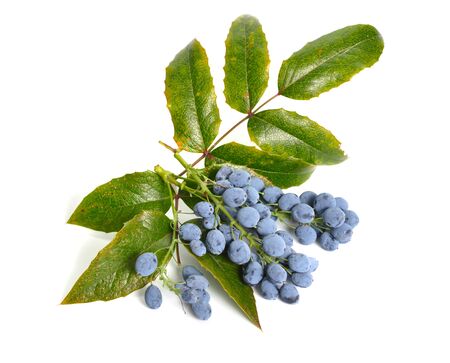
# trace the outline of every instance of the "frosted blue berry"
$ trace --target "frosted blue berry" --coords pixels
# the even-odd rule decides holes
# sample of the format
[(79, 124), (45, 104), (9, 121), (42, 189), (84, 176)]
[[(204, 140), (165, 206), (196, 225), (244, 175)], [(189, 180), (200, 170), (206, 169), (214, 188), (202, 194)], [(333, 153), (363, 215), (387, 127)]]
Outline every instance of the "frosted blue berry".
[(213, 187), (213, 193), (217, 195), (222, 195), (226, 189), (231, 188), (232, 186), (232, 184), (227, 180), (220, 180), (216, 182)]
[(204, 303), (198, 302), (191, 305), (191, 306), (194, 316), (201, 320), (208, 320), (210, 317), (212, 312), (211, 307), (209, 303)]
[(263, 194), (263, 198), (266, 202), (271, 204), (275, 204), (283, 194), (282, 190), (280, 188), (276, 187), (266, 187), (264, 190)]
[(309, 245), (315, 242), (317, 238), (317, 234), (315, 230), (315, 229), (308, 225), (299, 225), (295, 230), (295, 234), (299, 242), (304, 245)]
[(205, 255), (207, 251), (205, 244), (201, 241), (199, 240), (194, 240), (189, 243), (190, 247), (191, 250), (193, 254), (200, 257)]
[(266, 274), (269, 279), (274, 283), (282, 283), (286, 281), (287, 277), (287, 273), (286, 271), (280, 264), (276, 263), (270, 263), (266, 268)]
[(260, 192), (264, 189), (265, 185), (262, 179), (258, 178), (259, 177), (252, 176), (250, 180), (250, 186), (251, 186), (259, 192)]
[(353, 228), (357, 226), (359, 222), (359, 218), (355, 212), (350, 210), (349, 210), (344, 211), (344, 212), (346, 216), (345, 222)]
[(293, 252), (294, 254), (294, 250), (290, 246), (286, 246), (284, 251), (283, 254), (278, 258), (283, 259), (284, 259), (284, 260), (288, 258)]
[(260, 219), (260, 216), (257, 210), (251, 207), (244, 207), (239, 210), (237, 214), (237, 219), (240, 224), (244, 227), (249, 228), (255, 228)]
[(296, 194), (292, 193), (286, 193), (279, 198), (278, 203), (280, 209), (284, 211), (288, 211), (290, 210), (296, 205), (300, 203), (299, 197)]
[(223, 234), (225, 238), (226, 243), (228, 243), (235, 239), (238, 239), (240, 236), (240, 231), (234, 227), (229, 226), (231, 225), (225, 224), (221, 224), (219, 227), (219, 229)]
[(254, 286), (258, 284), (262, 279), (264, 275), (263, 267), (260, 263), (253, 261), (251, 261), (244, 267), (243, 272), (243, 279), (245, 283)]
[[(225, 206), (225, 208), (231, 216), (232, 218), (236, 218), (237, 214), (237, 210), (238, 209), (227, 206)], [(227, 215), (221, 211), (220, 210), (219, 215), (221, 219), (221, 220), (227, 223), (231, 222), (230, 221)]]
[(327, 193), (321, 193), (315, 198), (314, 203), (314, 207), (315, 211), (319, 214), (326, 210), (327, 208), (336, 207), (336, 203), (335, 199), (331, 194)]
[(219, 223), (219, 219), (216, 215), (212, 215), (212, 216), (205, 218), (203, 218), (202, 223), (203, 227), (208, 230), (209, 230), (213, 229), (217, 227)]
[(198, 301), (198, 297), (195, 291), (197, 290), (187, 287), (186, 288), (182, 290), (180, 297), (182, 301), (188, 304), (192, 304)]
[(279, 257), (283, 255), (286, 245), (283, 239), (283, 238), (276, 234), (272, 234), (265, 236), (262, 241), (262, 247), (265, 253), (273, 257)]
[(348, 203), (344, 198), (340, 197), (336, 197), (335, 199), (336, 203), (336, 207), (337, 207), (343, 210), (343, 211), (348, 210)]
[(306, 191), (302, 193), (299, 198), (301, 203), (307, 204), (311, 206), (313, 206), (315, 198), (316, 198), (317, 194), (311, 191)]
[(152, 309), (157, 309), (161, 306), (162, 302), (162, 295), (160, 290), (157, 286), (153, 285), (151, 285), (146, 289), (145, 294), (145, 301), (147, 306)]
[(209, 303), (210, 299), (210, 297), (209, 293), (205, 290), (196, 290), (197, 298), (197, 302), (200, 303)]
[(313, 272), (317, 270), (319, 263), (320, 262), (316, 259), (312, 257), (308, 257), (310, 262), (310, 267), (309, 272)]
[(144, 277), (149, 276), (156, 270), (158, 264), (158, 260), (156, 255), (155, 254), (150, 252), (147, 252), (142, 254), (136, 259), (135, 264), (135, 269), (136, 273)]
[(294, 304), (298, 302), (299, 300), (299, 294), (297, 289), (293, 284), (289, 283), (286, 283), (280, 288), (279, 293), (280, 299), (284, 302), (290, 304)]
[(262, 236), (266, 236), (275, 233), (277, 228), (276, 222), (273, 219), (269, 218), (264, 218), (266, 219), (261, 219), (257, 224), (256, 228), (259, 235)]
[(260, 264), (262, 264), (262, 260), (260, 255), (257, 252), (253, 251), (251, 253), (251, 261), (258, 262)]
[(319, 244), (324, 250), (331, 251), (338, 249), (339, 245), (339, 241), (332, 236), (329, 232), (325, 232), (319, 237), (318, 242)]
[(292, 253), (288, 258), (288, 262), (289, 268), (295, 272), (302, 272), (300, 273), (308, 272), (310, 269), (310, 262), (309, 258), (305, 255), (300, 253)]
[(224, 203), (228, 206), (234, 208), (242, 206), (246, 201), (247, 199), (247, 195), (244, 189), (240, 188), (232, 188), (225, 190), (225, 191), (222, 196), (223, 198)]
[(180, 238), (185, 241), (199, 240), (201, 237), (201, 232), (200, 228), (196, 225), (191, 223), (185, 223), (180, 227), (179, 234)]
[(247, 186), (250, 182), (251, 175), (246, 171), (241, 169), (236, 169), (238, 170), (234, 170), (228, 177), (229, 182), (230, 181), (233, 186), (241, 188)]
[(206, 218), (212, 216), (214, 212), (214, 208), (212, 204), (208, 202), (204, 201), (202, 201), (195, 204), (193, 210), (195, 215), (199, 217)]
[(223, 233), (218, 230), (212, 230), (210, 231), (209, 231), (206, 237), (206, 241), (205, 241), (207, 249), (210, 253), (215, 255), (219, 255), (224, 251), (226, 244), (225, 238), (223, 234)]
[(283, 238), (283, 239), (285, 242), (286, 246), (290, 246), (289, 247), (293, 246), (293, 238), (289, 232), (283, 230), (279, 230), (275, 232), (277, 233), (276, 234)]
[(247, 204), (251, 206), (255, 205), (259, 200), (259, 192), (254, 188), (250, 186), (246, 186), (248, 187), (244, 187), (245, 192), (246, 190), (247, 196)]
[(328, 227), (335, 228), (341, 226), (345, 221), (345, 214), (340, 208), (336, 207), (330, 207), (325, 210), (322, 215), (323, 221)]
[(291, 211), (291, 215), (292, 219), (296, 222), (305, 224), (310, 223), (312, 222), (315, 216), (315, 213), (313, 208), (307, 204), (303, 203), (301, 203), (294, 206)]
[(182, 272), (182, 276), (184, 280), (185, 280), (192, 275), (203, 275), (203, 273), (198, 270), (198, 269), (191, 265), (187, 265), (183, 267)]
[(207, 279), (204, 276), (200, 275), (190, 275), (186, 280), (186, 284), (189, 288), (196, 289), (205, 290), (209, 287), (209, 283)]
[(227, 166), (222, 166), (218, 171), (216, 174), (215, 179), (218, 181), (227, 179), (229, 176), (233, 171), (233, 170), (231, 167)]
[(352, 227), (349, 224), (345, 223), (343, 224), (337, 228), (331, 230), (331, 235), (342, 244), (349, 242), (351, 240), (353, 233)]
[(251, 255), (251, 251), (248, 245), (248, 244), (241, 240), (234, 240), (229, 244), (228, 249), (228, 256), (231, 261), (236, 264), (241, 265), (245, 264), (245, 263), (249, 262)]
[(256, 209), (259, 212), (260, 218), (261, 219), (269, 218), (271, 216), (271, 212), (270, 208), (266, 205), (261, 203), (258, 203), (253, 206), (252, 207)]
[(276, 286), (272, 282), (267, 279), (263, 279), (260, 284), (260, 288), (262, 296), (262, 297), (269, 300), (273, 300), (277, 299), (278, 295), (278, 290)]
[(293, 284), (297, 286), (302, 288), (306, 288), (310, 286), (312, 284), (313, 280), (312, 274), (308, 272), (304, 273), (300, 273), (294, 272), (291, 276), (291, 280)]

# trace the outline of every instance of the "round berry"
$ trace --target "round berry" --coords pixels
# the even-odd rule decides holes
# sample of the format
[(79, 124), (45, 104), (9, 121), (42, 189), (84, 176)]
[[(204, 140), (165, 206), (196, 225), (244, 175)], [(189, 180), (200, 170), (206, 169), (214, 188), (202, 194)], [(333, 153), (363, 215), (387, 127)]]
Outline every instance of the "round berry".
[(312, 284), (313, 280), (312, 274), (308, 272), (306, 273), (300, 273), (294, 272), (291, 276), (291, 280), (293, 284), (297, 286), (302, 288), (306, 288), (310, 286)]
[(191, 265), (185, 265), (182, 270), (182, 276), (185, 281), (189, 276), (194, 275), (203, 275), (203, 273), (198, 270), (198, 269)]
[(194, 316), (201, 320), (208, 320), (210, 317), (212, 312), (211, 307), (209, 303), (204, 303), (198, 302), (191, 305), (191, 306)]
[(263, 195), (263, 199), (268, 203), (275, 204), (283, 194), (282, 190), (280, 188), (276, 187), (266, 187), (264, 190)]
[(322, 215), (323, 220), (325, 224), (329, 227), (334, 228), (341, 226), (345, 221), (345, 214), (340, 208), (336, 207), (330, 207), (325, 210)]
[(352, 227), (346, 223), (343, 224), (337, 228), (331, 230), (331, 235), (342, 244), (349, 242), (351, 240), (353, 233)]
[(292, 253), (288, 258), (288, 262), (289, 268), (295, 272), (302, 272), (300, 273), (308, 272), (310, 268), (310, 262), (309, 258), (305, 255), (300, 253)]
[(227, 180), (220, 180), (216, 182), (213, 187), (213, 193), (217, 195), (222, 195), (226, 189), (231, 188), (232, 186), (232, 184)]
[(282, 255), (278, 258), (285, 260), (293, 253), (294, 253), (294, 251), (291, 246), (286, 246), (284, 251)]
[(309, 256), (310, 266), (309, 272), (313, 272), (317, 270), (319, 263), (320, 262), (316, 259), (312, 257), (310, 257)]
[(217, 216), (213, 215), (212, 216), (205, 218), (202, 220), (202, 224), (205, 229), (209, 230), (214, 229), (218, 226), (219, 222), (219, 218)]
[(209, 231), (206, 237), (206, 245), (207, 249), (210, 253), (215, 255), (219, 255), (224, 251), (226, 244), (225, 238), (223, 234), (223, 233), (218, 230), (213, 230)]
[(328, 208), (332, 207), (336, 207), (336, 203), (335, 199), (331, 194), (327, 193), (321, 193), (315, 198), (314, 203), (314, 208), (316, 212), (320, 214)]
[(248, 245), (248, 244), (241, 240), (235, 240), (230, 243), (230, 244), (228, 248), (228, 256), (231, 261), (236, 264), (241, 265), (245, 264), (245, 263), (249, 262), (251, 255), (251, 251)]
[(257, 210), (251, 207), (244, 207), (239, 210), (237, 214), (237, 219), (239, 223), (243, 226), (247, 228), (255, 228), (260, 219), (260, 216)]
[(214, 208), (212, 204), (208, 202), (204, 201), (203, 201), (196, 203), (193, 209), (195, 215), (199, 217), (206, 218), (212, 216), (214, 212)]
[(231, 188), (226, 190), (225, 190), (222, 196), (223, 198), (224, 203), (228, 206), (234, 208), (242, 206), (246, 201), (247, 199), (247, 195), (244, 189), (240, 188)]
[(202, 241), (198, 240), (194, 240), (190, 242), (190, 248), (193, 254), (200, 257), (205, 255), (207, 251), (205, 244)]
[(276, 234), (283, 238), (283, 239), (285, 242), (286, 246), (290, 246), (289, 247), (293, 246), (293, 238), (289, 232), (283, 230), (279, 230), (275, 232), (277, 233)]
[(319, 238), (318, 240), (319, 244), (324, 250), (331, 251), (338, 249), (339, 245), (339, 241), (334, 238), (333, 237), (329, 232), (324, 232)]
[(307, 224), (312, 222), (315, 216), (314, 209), (310, 206), (306, 204), (302, 203), (301, 203), (294, 206), (291, 211), (291, 215), (292, 219), (296, 222)]
[(145, 294), (145, 301), (147, 306), (152, 309), (157, 309), (161, 306), (162, 302), (162, 295), (160, 290), (157, 286), (153, 285), (151, 285), (146, 289)]
[(279, 294), (282, 301), (289, 304), (294, 304), (298, 302), (299, 300), (299, 294), (296, 288), (293, 284), (289, 283), (285, 283), (280, 289)]
[(251, 175), (246, 171), (241, 169), (236, 169), (238, 170), (234, 170), (228, 177), (229, 182), (230, 181), (233, 186), (242, 188), (243, 187), (247, 186), (250, 182)]
[(219, 227), (219, 229), (223, 234), (225, 238), (226, 243), (228, 243), (235, 239), (238, 239), (240, 236), (240, 231), (234, 227), (229, 226), (231, 225), (225, 224), (221, 224)]
[[(237, 214), (237, 210), (234, 208), (227, 206), (225, 206), (225, 208), (229, 214), (230, 214), (232, 218), (236, 218)], [(222, 211), (221, 212), (220, 210), (219, 215), (222, 221), (227, 222), (225, 223), (230, 223), (230, 220), (226, 214)]]
[(315, 229), (308, 225), (301, 225), (296, 228), (295, 233), (296, 236), (299, 242), (304, 245), (309, 245), (315, 242), (317, 238), (317, 234), (315, 230)]
[(301, 203), (307, 204), (311, 206), (313, 206), (315, 198), (316, 198), (317, 194), (311, 191), (305, 191), (300, 195), (299, 199)]
[(243, 188), (246, 191), (247, 195), (247, 201), (248, 205), (252, 206), (256, 204), (259, 200), (259, 193), (256, 189), (251, 186), (248, 186)]
[(258, 203), (253, 206), (252, 207), (256, 209), (259, 212), (260, 218), (261, 219), (269, 218), (271, 216), (271, 212), (270, 208), (266, 205), (261, 203)]
[(274, 283), (282, 283), (286, 281), (287, 277), (287, 273), (286, 271), (280, 264), (276, 263), (271, 263), (267, 266), (266, 270), (266, 274), (270, 280)]
[(185, 223), (180, 227), (179, 234), (180, 238), (185, 241), (199, 240), (201, 237), (201, 232), (200, 228), (196, 225), (191, 223)]
[(234, 170), (230, 167), (225, 165), (220, 168), (216, 174), (215, 178), (217, 181), (220, 180), (224, 180), (228, 178), (229, 176), (233, 171)]
[(273, 219), (269, 218), (264, 218), (266, 219), (261, 219), (257, 224), (256, 228), (259, 235), (264, 236), (266, 236), (275, 233), (277, 227), (276, 223)]
[(343, 211), (348, 210), (348, 203), (344, 198), (340, 197), (336, 197), (335, 199), (336, 203), (336, 207), (337, 207), (343, 210)]
[(200, 275), (190, 275), (186, 280), (186, 284), (188, 288), (195, 289), (205, 290), (209, 287), (209, 283), (208, 281), (204, 276)]
[(276, 234), (272, 234), (265, 236), (262, 241), (262, 247), (265, 253), (273, 257), (279, 257), (283, 255), (286, 245), (283, 239), (283, 238)]
[(253, 286), (258, 284), (262, 279), (264, 274), (263, 268), (261, 264), (255, 261), (251, 261), (244, 267), (243, 272), (243, 279), (246, 284), (251, 285)]
[(155, 254), (150, 252), (147, 252), (142, 254), (136, 259), (135, 264), (135, 269), (136, 273), (144, 277), (149, 276), (156, 270), (158, 264), (158, 260), (156, 255)]
[(299, 197), (296, 194), (292, 193), (288, 193), (281, 196), (278, 201), (279, 208), (284, 211), (288, 211), (290, 210), (296, 205), (300, 203)]
[(262, 296), (262, 297), (269, 300), (273, 300), (277, 299), (278, 295), (278, 290), (276, 286), (272, 282), (267, 279), (263, 279), (260, 284), (260, 288)]
[(355, 212), (350, 210), (345, 210), (344, 212), (346, 216), (345, 222), (353, 228), (357, 226), (359, 222), (359, 218)]
[(265, 185), (262, 179), (259, 178), (255, 176), (252, 176), (250, 180), (250, 186), (252, 186), (256, 191), (260, 192), (264, 189)]

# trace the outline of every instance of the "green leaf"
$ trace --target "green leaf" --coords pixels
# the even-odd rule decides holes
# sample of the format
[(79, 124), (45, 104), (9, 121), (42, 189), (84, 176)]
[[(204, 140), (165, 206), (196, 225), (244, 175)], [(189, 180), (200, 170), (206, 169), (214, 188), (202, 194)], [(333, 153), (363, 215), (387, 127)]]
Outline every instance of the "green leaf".
[[(192, 195), (184, 189), (180, 189), (179, 192), (179, 196), (188, 207), (193, 210), (193, 207), (199, 202), (203, 200), (198, 197), (193, 195)], [(186, 183), (187, 186), (192, 188), (195, 189), (197, 188), (197, 184), (193, 181), (187, 180)]]
[(244, 313), (251, 322), (257, 327), (261, 329), (255, 300), (252, 288), (244, 283), (241, 278), (241, 266), (232, 263), (228, 258), (223, 255), (217, 255), (207, 254), (201, 257), (199, 257), (193, 254), (189, 247), (185, 246), (188, 251), (198, 262), (204, 269), (211, 273), (225, 291)]
[(117, 231), (121, 229), (124, 223), (143, 210), (155, 210), (166, 213), (170, 206), (170, 195), (167, 186), (156, 173), (149, 171), (138, 172), (114, 179), (109, 182), (98, 187), (85, 197), (69, 219), (68, 223), (82, 226), (100, 231), (109, 232)]
[(340, 142), (334, 137), (332, 133), (315, 122), (304, 116), (282, 109), (274, 109), (260, 112), (254, 115), (248, 122), (248, 129), (251, 140), (261, 147), (265, 151), (276, 154), (280, 156), (289, 156), (297, 158), (313, 165), (330, 164), (336, 164), (345, 160), (346, 156), (340, 148)]
[(383, 50), (384, 44), (380, 34), (372, 25), (352, 25), (323, 36), (307, 44), (300, 50), (292, 54), (290, 58), (284, 61), (280, 70), (278, 80), (279, 93), (293, 99), (306, 100), (317, 96), (351, 79), (355, 74), (377, 62)]
[(210, 167), (215, 164), (221, 164), (225, 163), (241, 167), (246, 167), (252, 170), (257, 174), (267, 179), (274, 184), (282, 188), (286, 188), (299, 185), (306, 181), (314, 171), (315, 167), (300, 160), (290, 157), (285, 157), (262, 151), (254, 147), (247, 146), (233, 142), (221, 146), (213, 150), (211, 154), (213, 158), (206, 159), (206, 165)]
[(193, 41), (180, 51), (166, 69), (165, 92), (167, 100), (167, 106), (171, 114), (174, 127), (174, 139), (179, 147), (185, 150), (193, 152), (203, 152), (209, 147), (217, 135), (221, 121), (216, 101), (216, 97), (207, 57), (205, 50), (197, 40)]
[(251, 111), (258, 102), (267, 87), (269, 75), (269, 55), (267, 47), (267, 42), (260, 23), (256, 18), (249, 15), (243, 15), (236, 19), (232, 24), (225, 43), (226, 45), (224, 91), (227, 103), (233, 108), (243, 113), (247, 113)]
[(111, 243), (102, 249), (74, 285), (61, 304), (85, 303), (100, 300), (106, 301), (125, 296), (138, 289), (142, 288), (157, 277), (158, 270), (149, 277), (143, 277), (137, 274), (134, 269), (135, 259), (144, 252), (152, 252), (157, 255), (159, 267), (163, 267), (169, 262), (172, 254), (170, 248), (172, 237), (171, 221), (162, 213), (154, 211), (143, 211), (127, 223), (117, 234)]

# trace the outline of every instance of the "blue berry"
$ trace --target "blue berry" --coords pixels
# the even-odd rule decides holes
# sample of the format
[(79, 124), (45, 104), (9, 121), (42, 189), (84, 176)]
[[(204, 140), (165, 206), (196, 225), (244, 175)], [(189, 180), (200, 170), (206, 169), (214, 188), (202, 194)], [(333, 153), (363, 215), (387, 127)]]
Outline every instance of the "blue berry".
[(136, 259), (135, 264), (135, 269), (138, 274), (145, 277), (151, 275), (156, 269), (158, 264), (158, 260), (156, 255), (155, 254), (150, 252), (147, 252), (142, 254)]
[(269, 218), (264, 218), (266, 219), (261, 219), (257, 224), (256, 228), (259, 235), (264, 236), (266, 236), (275, 233), (277, 228), (276, 222), (273, 219)]
[(230, 181), (233, 186), (238, 187), (243, 187), (247, 186), (250, 182), (251, 175), (246, 171), (241, 169), (236, 169), (238, 170), (234, 170), (228, 177), (229, 182)]
[(219, 223), (219, 219), (217, 216), (213, 215), (212, 216), (205, 218), (202, 220), (202, 224), (204, 228), (209, 230), (213, 229), (217, 227)]
[(286, 246), (292, 247), (293, 245), (293, 238), (289, 232), (283, 230), (279, 230), (275, 233), (284, 239)]
[(223, 198), (224, 203), (228, 206), (234, 208), (242, 206), (246, 201), (247, 199), (247, 195), (244, 189), (240, 188), (232, 188), (225, 190), (225, 191), (222, 196)]
[(286, 281), (287, 277), (287, 273), (286, 271), (280, 264), (276, 263), (271, 263), (267, 266), (266, 270), (266, 274), (270, 280), (274, 283), (282, 283)]
[(191, 265), (187, 265), (183, 267), (182, 272), (182, 276), (184, 280), (185, 280), (192, 275), (203, 275), (203, 273), (198, 270), (198, 269)]
[(317, 234), (315, 230), (315, 229), (308, 225), (301, 225), (296, 228), (295, 233), (298, 240), (301, 244), (305, 245), (309, 245), (315, 242), (317, 238)]
[(301, 203), (307, 204), (311, 206), (313, 206), (315, 198), (316, 198), (317, 194), (311, 191), (306, 191), (302, 193), (299, 198)]
[(207, 251), (205, 244), (202, 241), (198, 240), (194, 240), (190, 242), (190, 248), (193, 254), (200, 257), (205, 255)]
[(310, 269), (310, 262), (309, 258), (305, 255), (300, 253), (292, 253), (288, 258), (288, 262), (289, 268), (295, 272), (302, 272), (300, 273), (308, 272)]
[(255, 228), (260, 219), (260, 216), (257, 210), (251, 207), (244, 207), (239, 210), (237, 214), (237, 219), (239, 223), (243, 226), (247, 228)]
[(213, 187), (213, 193), (217, 195), (222, 195), (226, 189), (231, 188), (232, 186), (232, 184), (227, 180), (220, 180), (216, 182)]
[(278, 258), (283, 259), (284, 259), (284, 260), (288, 258), (293, 252), (294, 254), (294, 250), (290, 246), (286, 246), (284, 251), (283, 254)]
[(180, 227), (179, 234), (180, 238), (185, 241), (199, 240), (201, 237), (201, 230), (197, 225), (190, 223), (185, 223)]
[(345, 210), (344, 212), (346, 216), (345, 222), (353, 228), (357, 226), (359, 222), (359, 218), (355, 212), (350, 210)]
[(340, 226), (339, 227), (332, 230), (331, 231), (331, 235), (342, 244), (349, 242), (351, 240), (353, 232), (352, 227), (346, 223), (345, 223)]
[(258, 203), (253, 206), (252, 207), (256, 209), (259, 212), (260, 218), (261, 219), (269, 218), (271, 216), (271, 212), (270, 208), (266, 205), (261, 203)]
[(263, 279), (260, 284), (260, 288), (263, 299), (264, 298), (269, 300), (273, 300), (277, 299), (278, 295), (278, 290), (276, 286), (271, 282), (267, 279)]
[(263, 268), (261, 264), (257, 262), (253, 261), (250, 261), (245, 267), (243, 271), (243, 278), (244, 282), (248, 284), (253, 286), (258, 284), (262, 279), (264, 274)]
[(265, 185), (262, 179), (258, 178), (259, 177), (252, 176), (250, 180), (250, 186), (251, 186), (259, 192), (260, 192), (264, 189)]
[(262, 241), (262, 247), (265, 253), (273, 257), (279, 257), (283, 255), (286, 245), (283, 239), (283, 238), (276, 234), (272, 234), (265, 236)]
[(260, 264), (262, 264), (262, 260), (260, 255), (256, 252), (252, 251), (251, 254), (251, 261), (258, 262)]
[(339, 241), (334, 238), (333, 237), (329, 232), (324, 232), (319, 238), (318, 240), (319, 244), (324, 250), (331, 251), (338, 249), (339, 245)]
[(290, 210), (296, 205), (300, 203), (299, 198), (296, 194), (292, 193), (288, 193), (281, 196), (278, 201), (279, 208), (284, 211), (288, 211)]
[(280, 289), (279, 294), (282, 301), (289, 304), (294, 304), (298, 302), (299, 300), (299, 294), (296, 288), (293, 284), (289, 283), (285, 283)]
[(235, 239), (238, 239), (240, 236), (240, 231), (234, 227), (229, 226), (231, 225), (225, 224), (221, 224), (219, 227), (219, 229), (223, 234), (225, 238), (226, 243), (228, 243)]
[(328, 208), (336, 206), (336, 202), (334, 197), (331, 194), (327, 193), (321, 193), (315, 198), (314, 203), (314, 208), (316, 212), (320, 214)]
[(283, 194), (282, 190), (280, 188), (276, 187), (266, 187), (264, 190), (263, 194), (263, 198), (266, 202), (271, 204), (275, 204)]
[(251, 186), (246, 186), (248, 187), (244, 187), (245, 192), (246, 190), (247, 196), (247, 201), (248, 205), (252, 206), (256, 204), (259, 200), (259, 193), (256, 189)]
[(191, 305), (191, 306), (194, 316), (201, 320), (207, 320), (210, 318), (211, 314), (211, 307), (209, 303), (202, 303), (198, 302)]
[(302, 288), (306, 288), (310, 286), (312, 284), (313, 280), (312, 274), (308, 272), (304, 273), (300, 273), (294, 272), (291, 276), (291, 280), (293, 284), (297, 286)]
[(227, 166), (222, 166), (218, 171), (216, 174), (215, 178), (217, 181), (220, 180), (224, 180), (228, 178), (229, 176), (233, 171), (233, 170), (231, 167)]
[(251, 251), (248, 245), (248, 244), (241, 240), (234, 240), (229, 244), (228, 251), (228, 256), (231, 261), (236, 264), (241, 265), (245, 264), (245, 263), (249, 262), (251, 255)]
[(301, 203), (294, 206), (291, 211), (291, 216), (294, 221), (301, 223), (307, 224), (312, 222), (315, 216), (314, 209), (310, 206), (306, 204), (302, 203)]
[(200, 275), (190, 275), (186, 280), (186, 284), (189, 288), (196, 289), (205, 290), (209, 287), (209, 283), (207, 279), (204, 276)]
[[(225, 208), (231, 216), (232, 218), (236, 218), (237, 214), (237, 210), (234, 208), (227, 206), (225, 206)], [(229, 223), (230, 221), (228, 217), (221, 211), (219, 213), (220, 217), (224, 222)]]
[(203, 201), (196, 203), (193, 209), (195, 215), (199, 217), (206, 218), (212, 216), (214, 212), (214, 208), (212, 204), (208, 202), (204, 201)]
[(209, 293), (205, 290), (195, 290), (197, 295), (197, 302), (202, 303), (209, 303), (210, 299), (210, 297)]
[(320, 262), (316, 259), (312, 257), (310, 257), (309, 256), (310, 266), (309, 272), (313, 272), (317, 270), (319, 263)]
[(192, 304), (196, 302), (197, 302), (198, 298), (196, 291), (199, 291), (188, 287), (182, 290), (180, 297), (182, 301), (188, 304)]
[(325, 224), (329, 227), (334, 228), (341, 226), (345, 221), (345, 214), (340, 208), (336, 207), (330, 207), (325, 210), (322, 215), (323, 220)]
[(206, 237), (206, 246), (208, 250), (211, 254), (218, 255), (219, 255), (224, 251), (226, 244), (225, 238), (223, 234), (223, 233), (218, 230), (213, 230), (209, 231)]
[(336, 207), (337, 207), (343, 210), (343, 211), (348, 210), (348, 203), (344, 198), (340, 197), (336, 197), (335, 199), (336, 203)]
[(162, 302), (162, 295), (160, 290), (157, 286), (153, 285), (151, 285), (146, 289), (145, 294), (145, 301), (147, 306), (152, 309), (157, 309), (161, 306)]

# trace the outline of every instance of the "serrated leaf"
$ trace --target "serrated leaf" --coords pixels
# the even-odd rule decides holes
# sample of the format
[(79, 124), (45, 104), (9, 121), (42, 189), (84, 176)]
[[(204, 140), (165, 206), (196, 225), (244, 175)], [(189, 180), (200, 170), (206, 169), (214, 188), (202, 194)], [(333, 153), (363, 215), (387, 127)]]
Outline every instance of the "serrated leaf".
[(251, 140), (253, 141), (265, 151), (282, 156), (290, 156), (314, 165), (328, 164), (328, 165), (340, 163), (346, 159), (344, 152), (340, 148), (340, 142), (336, 139), (332, 133), (307, 117), (282, 109), (277, 109), (273, 110), (268, 110), (257, 113), (248, 121), (248, 130)]
[(127, 223), (117, 234), (111, 243), (102, 249), (74, 285), (61, 304), (85, 303), (100, 300), (106, 301), (125, 296), (138, 289), (142, 288), (157, 277), (157, 272), (148, 277), (139, 276), (134, 269), (135, 260), (143, 252), (153, 252), (158, 256), (158, 266), (164, 266), (170, 261), (171, 255), (170, 247), (172, 239), (171, 221), (162, 213), (154, 211), (143, 211)]
[(267, 42), (261, 25), (255, 17), (248, 15), (243, 15), (236, 19), (232, 24), (225, 43), (226, 44), (224, 90), (226, 101), (231, 107), (242, 113), (247, 113), (251, 111), (258, 102), (267, 87), (269, 75), (269, 55), (267, 47)]
[(223, 289), (244, 313), (251, 322), (260, 329), (261, 329), (255, 300), (252, 288), (243, 282), (241, 276), (241, 267), (231, 262), (228, 258), (223, 255), (217, 255), (207, 254), (201, 257), (199, 257), (193, 254), (189, 247), (185, 246), (188, 251), (198, 262), (204, 269), (211, 273), (213, 277), (217, 280)]
[(251, 169), (257, 174), (267, 179), (274, 184), (282, 188), (286, 188), (299, 185), (306, 181), (314, 171), (315, 167), (300, 160), (290, 157), (286, 157), (268, 153), (256, 148), (232, 142), (221, 146), (215, 149), (211, 152), (212, 158), (206, 159), (206, 165), (211, 168), (215, 164), (221, 164), (225, 163), (240, 167), (245, 167)]
[(117, 231), (121, 229), (124, 223), (143, 210), (155, 210), (166, 213), (170, 206), (170, 195), (167, 186), (157, 174), (151, 171), (128, 174), (122, 177), (114, 179), (109, 182), (98, 187), (85, 197), (69, 219), (68, 223), (78, 225), (100, 231), (109, 232)]
[(174, 139), (179, 147), (185, 150), (193, 152), (203, 152), (209, 147), (217, 135), (221, 121), (216, 101), (216, 97), (207, 57), (205, 50), (197, 40), (194, 40), (181, 50), (166, 69), (165, 92), (167, 100), (167, 106), (171, 114), (174, 127)]
[(380, 33), (373, 26), (360, 24), (346, 27), (325, 35), (307, 44), (300, 50), (292, 54), (290, 58), (284, 61), (279, 72), (278, 83), (279, 93), (293, 99), (306, 100), (317, 96), (351, 79), (355, 74), (377, 62), (383, 50), (384, 44)]

